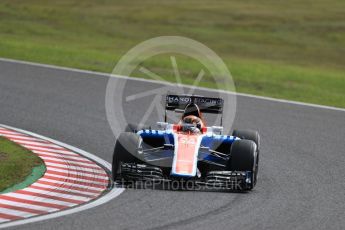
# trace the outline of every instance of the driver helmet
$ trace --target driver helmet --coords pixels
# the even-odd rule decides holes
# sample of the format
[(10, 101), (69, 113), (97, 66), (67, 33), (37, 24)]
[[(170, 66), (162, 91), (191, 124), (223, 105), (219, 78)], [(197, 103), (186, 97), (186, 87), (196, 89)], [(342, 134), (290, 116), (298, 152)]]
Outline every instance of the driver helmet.
[(193, 133), (200, 133), (201, 127), (202, 122), (200, 118), (196, 116), (192, 115), (187, 115), (189, 116), (185, 116), (182, 120), (183, 127), (183, 131), (189, 131)]

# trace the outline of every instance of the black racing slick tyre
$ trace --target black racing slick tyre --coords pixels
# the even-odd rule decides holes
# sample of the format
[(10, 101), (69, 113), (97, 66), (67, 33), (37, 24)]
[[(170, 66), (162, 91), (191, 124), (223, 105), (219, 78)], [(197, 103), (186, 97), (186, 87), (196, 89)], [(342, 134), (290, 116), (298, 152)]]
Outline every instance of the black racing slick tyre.
[(230, 151), (230, 162), (229, 160), (228, 166), (229, 170), (234, 171), (248, 171), (252, 172), (252, 181), (251, 186), (248, 190), (253, 189), (256, 183), (257, 177), (257, 157), (258, 151), (256, 143), (251, 140), (236, 140), (232, 145)]
[(125, 132), (120, 134), (116, 141), (116, 142), (113, 155), (112, 166), (112, 176), (114, 181), (118, 178), (121, 173), (120, 170), (120, 164), (123, 163), (141, 163), (144, 161), (140, 160), (138, 153), (140, 150), (142, 140), (140, 136), (135, 133), (129, 132)]
[(259, 168), (260, 149), (261, 145), (260, 140), (260, 136), (258, 132), (259, 131), (249, 130), (234, 130), (232, 135), (246, 140), (251, 140), (255, 142), (257, 146), (257, 151), (256, 164), (256, 168), (255, 173), (256, 171), (255, 180), (255, 184), (257, 180), (257, 176)]

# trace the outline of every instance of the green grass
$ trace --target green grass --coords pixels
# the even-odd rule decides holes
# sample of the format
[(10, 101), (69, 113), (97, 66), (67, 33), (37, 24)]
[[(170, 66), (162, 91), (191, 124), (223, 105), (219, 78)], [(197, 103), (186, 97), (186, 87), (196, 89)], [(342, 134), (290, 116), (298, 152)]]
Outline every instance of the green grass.
[[(278, 0), (246, 1), (159, 1), (155, 0), (141, 1), (114, 1), (108, 0), (96, 1), (86, 0), (82, 1), (74, 0), (46, 1), (40, 0), (1, 0), (0, 5), (0, 56), (105, 72), (111, 72), (119, 58), (135, 45), (149, 38), (165, 35), (175, 35), (188, 37), (200, 41), (215, 51), (229, 67), (235, 82), (237, 91), (247, 93), (341, 107), (345, 108), (345, 1), (341, 0), (299, 0), (282, 1)], [(173, 74), (168, 55), (144, 61), (143, 65), (168, 80), (173, 80)], [(176, 60), (186, 83), (192, 83), (201, 66), (187, 58), (182, 58)], [(202, 86), (215, 87), (208, 75)], [(137, 71), (133, 76), (146, 77)]]
[[(1, 174), (0, 181), (0, 192), (6, 189), (24, 181), (32, 172), (33, 168), (44, 165), (43, 161), (36, 155), (30, 151), (14, 143), (3, 137), (0, 137), (0, 176)], [(43, 171), (46, 169), (43, 167)]]

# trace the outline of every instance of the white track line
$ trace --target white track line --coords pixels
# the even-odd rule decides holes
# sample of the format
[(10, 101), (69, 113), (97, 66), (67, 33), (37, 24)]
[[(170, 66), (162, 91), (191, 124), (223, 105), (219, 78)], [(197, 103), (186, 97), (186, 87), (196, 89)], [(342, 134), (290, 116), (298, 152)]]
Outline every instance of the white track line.
[[(92, 208), (107, 202), (123, 192), (124, 188), (115, 188), (104, 195), (99, 197), (108, 185), (109, 178), (100, 165), (111, 171), (111, 165), (107, 162), (91, 154), (79, 149), (37, 134), (0, 124), (0, 135), (15, 137), (17, 132), (21, 133), (19, 139), (13, 140), (30, 149), (36, 149), (43, 154), (48, 155), (41, 158), (51, 159), (60, 163), (46, 163), (47, 173), (35, 183), (24, 189), (13, 192), (0, 195), (0, 228), (9, 227), (48, 219), (70, 214)], [(92, 168), (85, 170), (84, 166), (89, 166), (92, 161), (98, 163)], [(32, 218), (16, 220), (8, 222), (9, 218), (16, 218), (30, 217)], [(83, 162), (76, 161), (80, 155), (85, 157)], [(43, 215), (37, 215), (37, 210), (48, 214)], [(59, 154), (61, 158), (55, 159), (50, 157)], [(43, 141), (35, 142), (35, 137)], [(61, 210), (64, 207), (73, 207), (73, 208)], [(96, 176), (91, 174), (96, 172)], [(72, 177), (67, 177), (69, 173)], [(22, 203), (26, 201), (30, 203)]]
[[(0, 58), (0, 61), (4, 62), (21, 64), (26, 65), (32, 66), (52, 69), (65, 71), (74, 72), (86, 74), (90, 76), (95, 75), (106, 77), (120, 78), (123, 79), (141, 82), (147, 82), (166, 85), (176, 85), (165, 81), (161, 81), (146, 79), (130, 77), (117, 75), (93, 71), (79, 69), (46, 64), (37, 63), (26, 61), (17, 60), (5, 58)], [(280, 99), (273, 98), (242, 93), (238, 93), (230, 92), (222, 90), (213, 89), (202, 87), (196, 87), (188, 85), (182, 84), (178, 84), (186, 88), (195, 88), (211, 92), (217, 92), (245, 97), (253, 98), (263, 100), (281, 103), (285, 103), (295, 105), (311, 107), (320, 109), (324, 109), (338, 111), (345, 112), (345, 109), (341, 108), (334, 107), (302, 102)]]

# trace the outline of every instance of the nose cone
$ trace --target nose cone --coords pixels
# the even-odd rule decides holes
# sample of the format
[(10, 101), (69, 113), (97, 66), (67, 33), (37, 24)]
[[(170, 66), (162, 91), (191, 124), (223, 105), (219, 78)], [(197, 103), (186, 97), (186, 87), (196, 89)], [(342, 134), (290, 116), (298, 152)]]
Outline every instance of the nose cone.
[(196, 176), (197, 168), (197, 160), (198, 152), (201, 140), (201, 135), (177, 134), (175, 132), (174, 136), (175, 144), (173, 164), (172, 168), (171, 175), (176, 176), (188, 177), (192, 177)]

